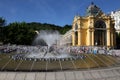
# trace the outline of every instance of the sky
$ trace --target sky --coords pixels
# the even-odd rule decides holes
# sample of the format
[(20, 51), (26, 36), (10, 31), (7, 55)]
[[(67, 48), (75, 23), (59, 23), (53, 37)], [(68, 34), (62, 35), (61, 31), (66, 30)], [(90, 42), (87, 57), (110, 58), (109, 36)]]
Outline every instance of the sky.
[(111, 12), (111, 11), (115, 11), (120, 9), (120, 0), (0, 0), (0, 17), (3, 17), (6, 21), (7, 24), (14, 22), (33, 22), (48, 23), (57, 25), (62, 26), (67, 25), (65, 24), (72, 25), (73, 17), (76, 15), (84, 16), (86, 11), (86, 9), (91, 3), (92, 2), (98, 6), (103, 12), (107, 14)]

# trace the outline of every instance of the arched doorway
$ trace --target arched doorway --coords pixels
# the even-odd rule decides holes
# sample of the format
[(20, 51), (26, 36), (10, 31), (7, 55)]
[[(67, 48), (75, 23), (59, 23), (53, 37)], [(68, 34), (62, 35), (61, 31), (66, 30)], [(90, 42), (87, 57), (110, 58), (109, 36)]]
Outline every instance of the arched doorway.
[(106, 25), (104, 21), (100, 20), (99, 20), (95, 22), (94, 26), (95, 30), (94, 35), (94, 45), (97, 46), (106, 46), (107, 41), (106, 43), (107, 40), (105, 39), (107, 39), (106, 32)]
[(78, 26), (79, 25), (75, 24), (75, 31), (74, 29), (75, 35), (75, 45), (78, 45)]

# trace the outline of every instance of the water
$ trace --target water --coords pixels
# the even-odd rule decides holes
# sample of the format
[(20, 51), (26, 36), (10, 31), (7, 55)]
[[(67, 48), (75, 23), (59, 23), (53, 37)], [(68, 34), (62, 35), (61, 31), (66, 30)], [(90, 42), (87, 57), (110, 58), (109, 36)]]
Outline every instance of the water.
[[(71, 69), (72, 66), (72, 69), (77, 69), (82, 68), (81, 65), (82, 67), (81, 63), (85, 65), (83, 66), (89, 70), (91, 68), (91, 64), (88, 64), (90, 63), (88, 62), (93, 63), (94, 66), (99, 68), (102, 67), (101, 64), (107, 66), (107, 67), (111, 67), (113, 65), (109, 65), (108, 63), (112, 64), (114, 62), (113, 60), (105, 56), (103, 56), (104, 58), (106, 61), (104, 62), (105, 61), (100, 58), (103, 58), (97, 55), (102, 55), (103, 53), (92, 54), (93, 56), (88, 55), (90, 54), (89, 51), (92, 52), (94, 52), (94, 47), (71, 47), (73, 46), (69, 47), (59, 47), (52, 50), (51, 51), (49, 47), (49, 51), (47, 46), (30, 46), (21, 45), (11, 46), (13, 45), (7, 47), (14, 50), (16, 50), (17, 54), (15, 54), (9, 57), (10, 59), (9, 61), (5, 62), (5, 64), (2, 68), (1, 70), (7, 69), (6, 68), (9, 64), (10, 66), (11, 60), (16, 62), (17, 60), (21, 60), (20, 61), (16, 66), (14, 69), (15, 69), (15, 71), (19, 70), (19, 66), (22, 66), (23, 63), (25, 65), (24, 61), (30, 61), (31, 63), (30, 71), (35, 70), (36, 70), (34, 66), (39, 65), (35, 63), (46, 63), (41, 65), (45, 65), (44, 70), (51, 70), (51, 65), (52, 65), (56, 68), (54, 69), (53, 67), (52, 70), (57, 70), (55, 69), (57, 68), (59, 70)], [(96, 63), (98, 62), (95, 60), (99, 60), (100, 63)], [(98, 51), (96, 52), (100, 52), (102, 51)], [(80, 64), (81, 66), (77, 65)], [(100, 49), (101, 50), (99, 47), (98, 50)], [(53, 63), (54, 63), (55, 63), (54, 66)], [(106, 54), (105, 52), (104, 55)], [(59, 68), (58, 66), (59, 64)], [(67, 69), (66, 67), (67, 65)], [(48, 54), (45, 54), (46, 53)], [(86, 54), (83, 54), (84, 53)], [(106, 60), (105, 58), (106, 57)], [(94, 65), (95, 64), (97, 65)], [(26, 66), (27, 68), (27, 65)]]
[(47, 45), (49, 47), (55, 44), (56, 46), (57, 44), (58, 39), (59, 41), (60, 35), (58, 31), (48, 30), (41, 30), (38, 34), (33, 43), (33, 44), (38, 45), (45, 45), (43, 46)]
[(60, 39), (60, 35), (58, 31), (48, 30), (41, 30), (37, 35), (37, 36), (34, 41), (33, 44), (34, 45), (39, 45), (39, 49), (35, 50), (35, 48), (32, 52), (31, 50), (31, 53), (27, 54), (27, 56), (25, 57), (32, 58), (61, 58), (72, 57), (68, 54), (66, 54), (67, 52), (63, 49), (65, 48), (60, 48), (58, 47), (58, 43)]
[[(108, 61), (104, 62), (105, 61), (101, 59), (102, 58), (97, 55), (98, 53), (102, 55), (102, 54), (106, 54), (113, 55), (112, 52), (106, 50), (105, 48), (93, 46), (81, 46), (83, 47), (73, 46), (66, 47), (64, 46), (59, 46), (60, 35), (58, 31), (45, 30), (41, 30), (37, 35), (34, 41), (33, 40), (33, 45), (36, 45), (34, 46), (16, 45), (10, 46), (9, 44), (6, 49), (6, 46), (5, 49), (0, 49), (3, 51), (5, 51), (5, 53), (8, 53), (12, 51), (16, 51), (14, 52), (18, 54), (16, 54), (11, 56), (11, 59), (3, 66), (1, 70), (2, 70), (9, 64), (12, 59), (14, 59), (15, 62), (17, 59), (21, 60), (20, 62), (15, 69), (15, 70), (19, 69), (19, 67), (23, 62), (25, 60), (29, 60), (33, 63), (31, 63), (30, 71), (34, 70), (34, 65), (36, 65), (35, 63), (38, 61), (44, 62), (45, 67), (44, 70), (50, 70), (49, 65), (51, 66), (52, 63), (51, 62), (59, 63), (59, 65), (61, 67), (57, 68), (61, 70), (72, 68), (70, 67), (73, 66), (73, 69), (77, 69), (81, 67), (82, 65), (80, 67), (77, 65), (82, 63), (86, 65), (87, 66), (83, 66), (89, 70), (91, 67), (89, 63), (89, 61), (91, 61), (90, 63), (93, 63), (97, 65), (93, 67), (100, 67), (100, 64), (95, 60), (97, 59), (102, 63), (108, 67), (112, 66), (106, 63), (106, 62), (109, 62), (112, 64), (113, 60), (110, 60), (112, 59), (106, 57), (106, 60)], [(93, 57), (89, 55), (87, 54), (93, 53), (93, 56), (96, 59), (91, 58)], [(56, 67), (58, 66), (58, 65), (53, 65)], [(115, 55), (119, 55), (120, 54), (115, 54)], [(67, 67), (67, 68), (65, 67), (66, 65)], [(66, 63), (67, 60), (67, 65)], [(117, 53), (117, 51), (115, 52)], [(79, 60), (79, 64), (78, 62)], [(69, 66), (70, 64), (71, 66)], [(84, 53), (86, 54), (83, 54)], [(105, 56), (104, 57), (105, 59)]]

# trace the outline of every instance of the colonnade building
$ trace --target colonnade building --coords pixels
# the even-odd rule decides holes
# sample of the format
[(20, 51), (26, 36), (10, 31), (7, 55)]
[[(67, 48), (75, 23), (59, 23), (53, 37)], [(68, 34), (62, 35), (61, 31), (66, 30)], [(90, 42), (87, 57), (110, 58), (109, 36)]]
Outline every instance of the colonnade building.
[(111, 17), (110, 15), (107, 15), (102, 12), (102, 10), (93, 3), (91, 3), (90, 6), (89, 5), (86, 11), (86, 15), (84, 16), (75, 16), (72, 24), (72, 46), (99, 46), (103, 47), (101, 46), (106, 46), (107, 48), (114, 47), (115, 47), (116, 43), (116, 38), (115, 34), (114, 21)]
[(63, 35), (62, 34), (58, 44), (62, 46), (71, 46), (72, 44), (72, 29), (71, 29), (68, 31)]

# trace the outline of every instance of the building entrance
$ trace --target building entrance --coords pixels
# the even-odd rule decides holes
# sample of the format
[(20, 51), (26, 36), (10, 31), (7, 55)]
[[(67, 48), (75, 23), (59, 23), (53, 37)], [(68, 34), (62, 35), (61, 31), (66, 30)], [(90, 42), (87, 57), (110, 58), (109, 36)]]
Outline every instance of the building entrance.
[(106, 46), (107, 44), (106, 45), (107, 41), (106, 30), (106, 25), (104, 21), (100, 20), (98, 20), (97, 22), (96, 20), (94, 27), (95, 27), (94, 36), (94, 45), (97, 46)]

